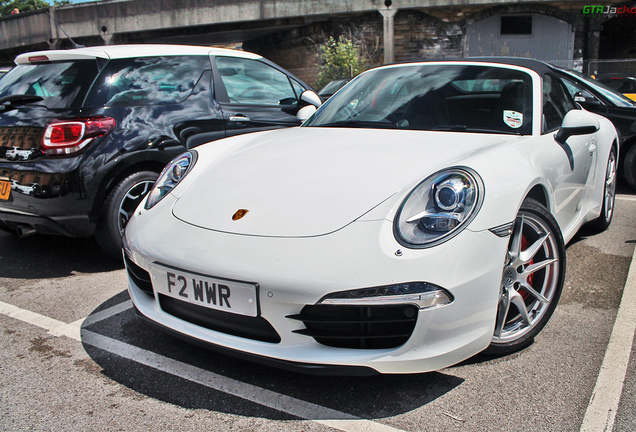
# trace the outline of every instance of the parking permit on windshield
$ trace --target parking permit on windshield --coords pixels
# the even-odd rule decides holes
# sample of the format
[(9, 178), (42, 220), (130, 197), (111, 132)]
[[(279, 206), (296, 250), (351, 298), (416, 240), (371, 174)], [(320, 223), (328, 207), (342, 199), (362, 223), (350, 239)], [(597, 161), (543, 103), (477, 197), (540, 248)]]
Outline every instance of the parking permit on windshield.
[(509, 110), (503, 110), (503, 120), (506, 125), (512, 128), (516, 129), (521, 127), (523, 123), (523, 114), (515, 111)]

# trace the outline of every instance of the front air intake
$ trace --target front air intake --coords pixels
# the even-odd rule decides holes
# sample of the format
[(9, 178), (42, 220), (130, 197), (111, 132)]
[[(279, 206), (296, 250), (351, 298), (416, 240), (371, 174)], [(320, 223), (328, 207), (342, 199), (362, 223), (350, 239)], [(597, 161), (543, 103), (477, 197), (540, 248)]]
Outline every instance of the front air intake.
[(412, 304), (356, 306), (330, 305), (306, 305), (299, 314), (286, 317), (302, 321), (307, 328), (293, 331), (296, 333), (313, 337), (318, 343), (333, 347), (361, 349), (377, 349), (394, 348), (404, 344), (410, 337), (417, 321), (418, 307)]

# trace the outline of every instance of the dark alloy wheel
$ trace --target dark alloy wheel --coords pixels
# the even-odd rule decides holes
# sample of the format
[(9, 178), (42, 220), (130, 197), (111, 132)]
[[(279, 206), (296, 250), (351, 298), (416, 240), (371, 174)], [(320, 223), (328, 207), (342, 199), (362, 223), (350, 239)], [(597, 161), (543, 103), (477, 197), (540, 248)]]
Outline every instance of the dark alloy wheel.
[(108, 254), (117, 259), (121, 258), (122, 237), (126, 226), (133, 213), (143, 199), (151, 190), (159, 174), (151, 171), (141, 171), (130, 175), (121, 180), (112, 190), (108, 196), (104, 204), (97, 227), (95, 237), (101, 248)]
[(505, 355), (519, 350), (530, 344), (549, 320), (559, 300), (563, 286), (565, 273), (565, 246), (556, 221), (543, 205), (529, 197), (522, 205), (516, 219), (504, 266), (496, 322), (491, 344), (484, 353), (492, 355)]

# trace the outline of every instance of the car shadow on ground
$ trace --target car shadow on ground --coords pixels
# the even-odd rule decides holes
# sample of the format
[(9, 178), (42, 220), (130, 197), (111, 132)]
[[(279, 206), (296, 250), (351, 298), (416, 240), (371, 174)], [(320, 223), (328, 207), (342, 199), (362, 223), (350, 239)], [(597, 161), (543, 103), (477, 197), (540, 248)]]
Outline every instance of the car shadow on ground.
[(111, 271), (123, 268), (123, 263), (108, 256), (102, 251), (93, 239), (81, 239), (57, 236), (45, 236), (37, 235), (22, 239), (11, 233), (0, 231), (0, 277), (27, 279), (38, 279), (64, 277), (76, 273), (94, 273)]
[[(465, 379), (443, 372), (403, 375), (379, 375), (363, 377), (343, 376), (319, 376), (302, 374), (278, 369), (224, 355), (184, 342), (165, 333), (137, 317), (130, 307), (119, 314), (83, 327), (82, 340), (85, 350), (101, 370), (93, 367), (92, 372), (116, 382), (144, 396), (189, 409), (202, 409), (235, 415), (259, 417), (275, 420), (287, 420), (296, 419), (292, 415), (251, 401), (249, 395), (259, 393), (260, 388), (308, 403), (365, 419), (387, 418), (408, 412), (426, 405), (461, 385)], [(163, 369), (146, 366), (135, 360), (135, 355), (145, 356), (149, 351), (186, 365), (185, 370), (193, 367), (197, 377), (202, 377), (212, 383), (228, 378), (238, 384), (239, 393), (246, 396), (240, 397), (174, 375)], [(103, 347), (97, 348), (90, 343), (95, 333), (126, 344), (128, 352), (135, 353), (127, 358), (116, 355)], [(110, 305), (127, 300), (122, 294), (105, 303)], [(105, 309), (103, 304), (94, 313)], [(317, 411), (315, 421), (321, 415)], [(90, 315), (85, 322), (92, 321)], [(161, 360), (162, 365), (170, 361)]]

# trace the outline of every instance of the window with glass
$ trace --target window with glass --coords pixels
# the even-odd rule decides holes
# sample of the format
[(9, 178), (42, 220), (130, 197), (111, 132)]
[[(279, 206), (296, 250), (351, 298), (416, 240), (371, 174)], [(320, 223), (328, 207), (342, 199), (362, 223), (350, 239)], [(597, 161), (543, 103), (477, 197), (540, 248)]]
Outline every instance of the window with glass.
[(418, 130), (441, 130), (489, 133), (532, 134), (532, 77), (523, 71), (499, 67), (455, 64), (439, 65), (423, 65), (419, 64), (377, 69), (362, 74), (326, 102), (317, 113), (303, 125), (310, 127), (341, 127), (386, 128)]
[(518, 16), (514, 15), (510, 16), (505, 15), (500, 17), (500, 35), (505, 36), (532, 36), (532, 15), (522, 15)]
[(197, 84), (205, 69), (210, 70), (210, 64), (207, 56), (156, 56), (125, 59), (117, 59), (109, 61), (98, 78), (95, 86), (89, 95), (88, 106), (132, 106), (180, 103), (187, 99)]
[(98, 73), (97, 61), (93, 60), (86, 60), (76, 61), (68, 61), (18, 65), (5, 75), (0, 82), (0, 98), (13, 95), (22, 95), (37, 96), (44, 99), (35, 103), (44, 105), (49, 108), (69, 108), (81, 106), (83, 100), (90, 86)]
[(575, 109), (575, 105), (560, 80), (557, 79), (546, 73), (543, 78), (543, 103), (542, 132), (545, 133), (553, 131), (560, 128), (564, 117), (570, 110)]
[(295, 94), (303, 88), (298, 83), (295, 91), (287, 75), (276, 69), (262, 62), (255, 60), (231, 57), (216, 57), (216, 64), (229, 99), (229, 103), (268, 105), (290, 105), (296, 103), (299, 95)]

